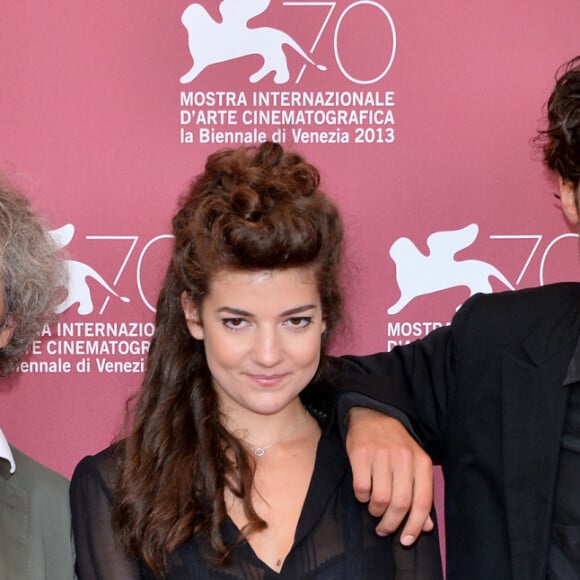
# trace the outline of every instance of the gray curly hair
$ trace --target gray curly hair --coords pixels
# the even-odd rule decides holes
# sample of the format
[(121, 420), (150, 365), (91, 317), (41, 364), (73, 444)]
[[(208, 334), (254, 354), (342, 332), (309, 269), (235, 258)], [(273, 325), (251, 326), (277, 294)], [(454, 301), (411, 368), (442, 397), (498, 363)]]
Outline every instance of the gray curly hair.
[(58, 303), (59, 291), (65, 280), (63, 262), (57, 253), (58, 249), (44, 227), (41, 218), (32, 209), (29, 201), (7, 183), (6, 179), (0, 175), (0, 289), (4, 294), (4, 312), (0, 313), (0, 324), (13, 326), (13, 334), (7, 345), (0, 350), (0, 376), (7, 376), (16, 370), (18, 364), (27, 351), (32, 341), (45, 324), (53, 319), (55, 307)]

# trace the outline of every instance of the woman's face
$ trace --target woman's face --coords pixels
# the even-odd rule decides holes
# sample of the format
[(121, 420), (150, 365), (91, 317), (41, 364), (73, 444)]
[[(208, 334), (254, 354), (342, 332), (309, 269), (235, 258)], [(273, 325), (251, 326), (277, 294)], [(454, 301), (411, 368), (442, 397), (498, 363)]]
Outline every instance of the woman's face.
[(283, 409), (294, 400), (315, 374), (319, 364), (322, 334), (326, 328), (315, 274), (313, 268), (291, 268), (282, 270), (254, 271), (223, 270), (214, 277), (199, 310), (183, 295), (183, 305), (189, 330), (194, 338), (204, 341), (206, 357), (220, 401), (221, 410), (227, 413), (246, 411), (262, 414), (273, 414)]

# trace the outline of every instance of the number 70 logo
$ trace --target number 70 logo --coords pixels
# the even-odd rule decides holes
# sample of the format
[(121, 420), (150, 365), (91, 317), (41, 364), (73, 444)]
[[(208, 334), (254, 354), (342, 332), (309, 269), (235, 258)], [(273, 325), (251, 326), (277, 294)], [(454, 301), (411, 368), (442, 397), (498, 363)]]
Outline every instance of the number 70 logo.
[[(374, 83), (382, 79), (389, 71), (394, 61), (396, 50), (396, 29), (392, 18), (386, 8), (377, 2), (370, 0), (362, 0), (356, 1), (346, 6), (334, 20), (333, 18), (338, 2), (288, 0), (283, 2), (283, 6), (299, 8), (322, 6), (328, 8), (309, 50), (310, 54), (314, 54), (322, 37), (326, 34), (333, 34), (333, 52), (338, 68), (345, 77), (352, 82), (361, 85)], [(378, 12), (378, 18), (382, 19), (386, 30), (391, 40), (391, 52), (384, 55), (386, 61), (384, 67), (380, 73), (372, 78), (364, 78), (356, 77), (354, 73), (348, 71), (341, 58), (340, 51), (340, 36), (348, 24), (346, 17), (361, 8), (372, 8)], [(295, 82), (299, 83), (307, 66), (303, 64)]]

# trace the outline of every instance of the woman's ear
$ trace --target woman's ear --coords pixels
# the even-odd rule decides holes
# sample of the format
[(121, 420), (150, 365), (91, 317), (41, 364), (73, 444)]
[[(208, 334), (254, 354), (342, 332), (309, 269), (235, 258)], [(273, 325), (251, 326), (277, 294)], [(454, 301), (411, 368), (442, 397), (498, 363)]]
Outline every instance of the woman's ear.
[(580, 218), (578, 208), (575, 185), (570, 181), (564, 179), (563, 177), (559, 176), (560, 201), (561, 203), (562, 209), (567, 219), (574, 225), (578, 225)]
[(181, 295), (182, 310), (183, 309), (187, 326), (192, 337), (198, 340), (204, 340), (204, 331), (198, 307), (192, 302), (185, 291)]

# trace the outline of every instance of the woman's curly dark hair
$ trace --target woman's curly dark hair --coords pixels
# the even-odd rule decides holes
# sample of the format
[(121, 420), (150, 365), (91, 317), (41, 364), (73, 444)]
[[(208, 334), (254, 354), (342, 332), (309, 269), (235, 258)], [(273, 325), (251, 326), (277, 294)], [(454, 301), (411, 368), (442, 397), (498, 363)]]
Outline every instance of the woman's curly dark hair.
[(556, 84), (547, 104), (547, 127), (539, 132), (536, 141), (542, 149), (546, 166), (561, 176), (564, 180), (570, 181), (576, 188), (580, 180), (580, 55), (567, 62), (559, 68), (556, 74)]
[(200, 305), (214, 275), (222, 269), (260, 270), (312, 266), (316, 275), (326, 327), (325, 336), (334, 329), (342, 312), (342, 295), (338, 284), (342, 242), (342, 224), (337, 208), (319, 189), (320, 178), (317, 169), (295, 153), (284, 152), (280, 145), (268, 141), (258, 147), (221, 150), (209, 157), (204, 170), (181, 201), (179, 210), (173, 219), (174, 243), (172, 257), (157, 305), (156, 330), (151, 344), (144, 381), (135, 409), (134, 425), (127, 439), (120, 446), (122, 463), (114, 513), (114, 529), (126, 551), (144, 563), (156, 577), (163, 577), (167, 570), (168, 555), (194, 536), (208, 543), (217, 565), (227, 562), (231, 547), (224, 542), (220, 529), (227, 515), (224, 493), (227, 489), (242, 500), (248, 524), (241, 533), (247, 534), (264, 528), (266, 524), (256, 513), (251, 500), (255, 465), (241, 442), (224, 428), (202, 341), (192, 339), (186, 324), (181, 299), (184, 292), (194, 305)]

